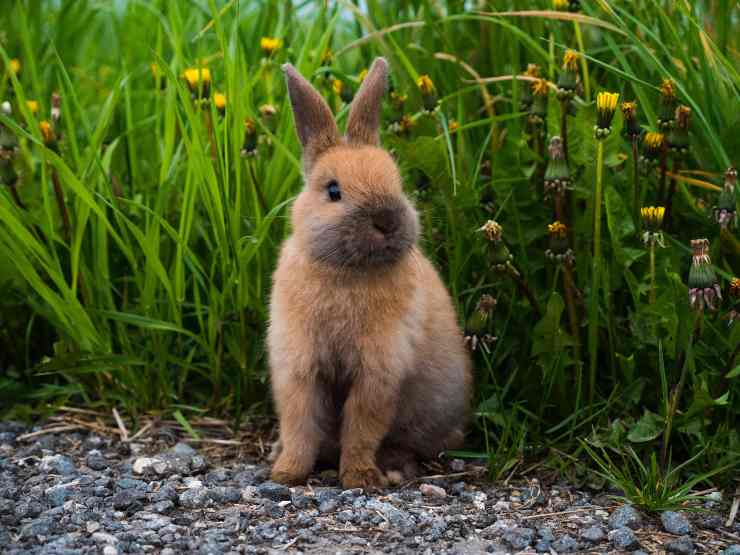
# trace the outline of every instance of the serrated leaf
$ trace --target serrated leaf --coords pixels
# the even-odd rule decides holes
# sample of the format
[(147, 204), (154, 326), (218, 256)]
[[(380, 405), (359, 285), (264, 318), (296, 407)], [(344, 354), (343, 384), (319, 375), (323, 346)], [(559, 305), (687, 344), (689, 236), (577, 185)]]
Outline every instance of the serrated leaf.
[(634, 443), (643, 443), (651, 441), (659, 436), (663, 432), (664, 426), (664, 421), (662, 417), (656, 414), (646, 410), (644, 414), (636, 424), (632, 428), (627, 435), (627, 439)]

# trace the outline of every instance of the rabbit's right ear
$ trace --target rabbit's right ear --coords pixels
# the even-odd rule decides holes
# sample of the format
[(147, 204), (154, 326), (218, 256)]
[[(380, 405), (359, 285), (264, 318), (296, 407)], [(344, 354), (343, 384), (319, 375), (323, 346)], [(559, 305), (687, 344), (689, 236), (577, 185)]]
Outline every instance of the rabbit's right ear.
[(308, 166), (325, 150), (339, 143), (340, 137), (332, 112), (323, 98), (307, 80), (290, 64), (285, 63), (282, 67), (285, 74), (288, 91), (293, 111), (297, 134), (303, 147), (304, 163)]

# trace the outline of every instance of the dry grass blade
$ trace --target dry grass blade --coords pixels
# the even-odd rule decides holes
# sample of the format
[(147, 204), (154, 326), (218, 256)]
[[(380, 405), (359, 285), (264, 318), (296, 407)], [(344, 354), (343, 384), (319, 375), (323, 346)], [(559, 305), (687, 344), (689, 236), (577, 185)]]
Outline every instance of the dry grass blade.
[(573, 21), (591, 25), (601, 27), (622, 35), (627, 35), (622, 30), (611, 24), (593, 17), (577, 13), (564, 12), (549, 10), (528, 10), (526, 11), (488, 12), (475, 12), (481, 15), (489, 17), (541, 17), (547, 19), (569, 21)]
[(468, 73), (473, 76), (475, 82), (479, 84), (481, 93), (486, 111), (490, 117), (495, 117), (495, 111), (493, 106), (494, 102), (493, 98), (488, 91), (478, 72), (471, 66), (469, 64), (453, 55), (442, 52), (438, 52), (433, 56), (437, 59), (448, 61), (458, 64)]
[(129, 437), (128, 431), (119, 414), (115, 406), (112, 411), (120, 432), (121, 440), (125, 442), (128, 441)]
[(17, 441), (23, 441), (44, 435), (54, 433), (82, 429), (83, 427), (79, 425), (62, 425), (58, 426), (51, 426), (51, 427), (21, 435), (17, 437)]
[(667, 172), (666, 175), (669, 177), (681, 182), (701, 188), (713, 191), (721, 191), (721, 187), (711, 183), (671, 172)]

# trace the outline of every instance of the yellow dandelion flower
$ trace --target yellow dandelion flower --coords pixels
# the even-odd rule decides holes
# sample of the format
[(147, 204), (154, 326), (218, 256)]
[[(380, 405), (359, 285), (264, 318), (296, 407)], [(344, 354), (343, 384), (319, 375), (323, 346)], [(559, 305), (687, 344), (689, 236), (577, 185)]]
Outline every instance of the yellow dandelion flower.
[(611, 129), (611, 123), (616, 110), (619, 98), (619, 93), (602, 92), (597, 95), (596, 105), (597, 107), (597, 112), (596, 135), (598, 139), (602, 139), (607, 135)]
[(34, 115), (38, 114), (39, 108), (39, 104), (37, 101), (33, 100), (26, 100), (26, 105), (30, 112)]
[(340, 97), (343, 89), (343, 83), (342, 81), (338, 79), (334, 79), (332, 82), (332, 87), (333, 93)]
[(260, 113), (263, 118), (270, 118), (276, 115), (277, 109), (271, 104), (262, 104), (258, 109)]
[(550, 236), (558, 238), (565, 238), (567, 235), (567, 226), (560, 221), (556, 221), (551, 224), (548, 224), (548, 232)]
[(635, 101), (626, 101), (621, 104), (621, 110), (625, 119), (630, 119), (634, 118), (636, 114), (637, 104)]
[(426, 73), (418, 77), (416, 84), (423, 95), (429, 95), (433, 93), (434, 89), (434, 85), (432, 80)]
[(197, 94), (202, 97), (208, 97), (210, 92), (211, 76), (210, 70), (207, 68), (188, 68), (183, 73), (183, 77), (191, 92)]
[(451, 135), (452, 134), (458, 131), (460, 127), (460, 123), (453, 119), (449, 121), (448, 126), (448, 131)]
[(649, 206), (641, 208), (641, 217), (646, 228), (651, 231), (656, 231), (660, 229), (665, 215), (665, 207), (659, 206)]
[(657, 132), (648, 132), (645, 136), (644, 141), (646, 146), (651, 149), (656, 150), (660, 149), (663, 145), (665, 140), (664, 134)]
[(227, 103), (227, 98), (225, 94), (219, 92), (215, 92), (213, 98), (214, 105), (221, 114), (225, 111)]
[(415, 125), (415, 120), (407, 114), (404, 114), (400, 119), (398, 123), (398, 131), (401, 133), (406, 133), (410, 131)]
[(528, 64), (527, 68), (524, 73), (526, 76), (534, 78), (539, 78), (540, 76), (540, 66), (536, 64), (530, 64), (532, 63)]
[(262, 37), (260, 41), (260, 47), (263, 52), (264, 56), (272, 56), (275, 52), (281, 48), (282, 44), (282, 40), (277, 38), (271, 37)]
[(567, 50), (564, 55), (563, 69), (567, 70), (572, 72), (577, 71), (577, 67), (580, 56), (576, 51), (572, 50)]
[(676, 89), (675, 84), (673, 80), (669, 78), (664, 78), (661, 83), (660, 88), (660, 95), (666, 98), (671, 98), (671, 99), (676, 97)]
[(358, 75), (358, 79), (359, 83), (362, 83), (367, 75), (368, 74), (368, 70), (367, 68), (363, 68)]
[(557, 10), (568, 10), (569, 6), (569, 0), (553, 0), (552, 3), (554, 9)]
[(10, 60), (9, 66), (10, 70), (13, 74), (18, 75), (20, 72), (22, 67), (21, 64), (20, 60), (16, 58), (14, 58)]
[(547, 96), (549, 92), (549, 86), (547, 80), (543, 79), (539, 79), (531, 83), (532, 93), (537, 96)]
[(740, 297), (740, 278), (736, 277), (733, 277), (730, 282), (729, 287), (729, 292), (731, 296), (736, 297)]
[(50, 122), (46, 120), (44, 120), (39, 123), (39, 128), (43, 139), (45, 144), (48, 145), (55, 141), (55, 136), (53, 128)]

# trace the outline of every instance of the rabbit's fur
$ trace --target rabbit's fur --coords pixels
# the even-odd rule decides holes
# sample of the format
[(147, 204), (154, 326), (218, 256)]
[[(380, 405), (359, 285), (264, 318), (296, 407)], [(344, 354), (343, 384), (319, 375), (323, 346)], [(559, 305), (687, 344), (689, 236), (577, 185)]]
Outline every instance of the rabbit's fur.
[[(284, 67), (298, 135), (303, 147), (305, 186), (292, 207), (292, 235), (285, 241), (273, 279), (268, 338), (272, 390), (280, 422), (279, 448), (272, 469), (272, 480), (288, 484), (304, 482), (319, 458), (338, 459), (341, 482), (345, 488), (383, 486), (389, 473), (412, 473), (417, 460), (435, 457), (441, 450), (460, 446), (468, 419), (471, 388), (470, 361), (450, 298), (433, 266), (417, 247), (419, 228), (417, 213), (403, 193), (399, 172), (391, 156), (379, 146), (380, 107), (387, 85), (388, 64), (381, 57), (374, 62), (351, 106), (345, 138), (340, 136), (331, 111), (319, 93), (289, 64)], [(342, 198), (332, 200), (327, 189), (332, 182)]]

